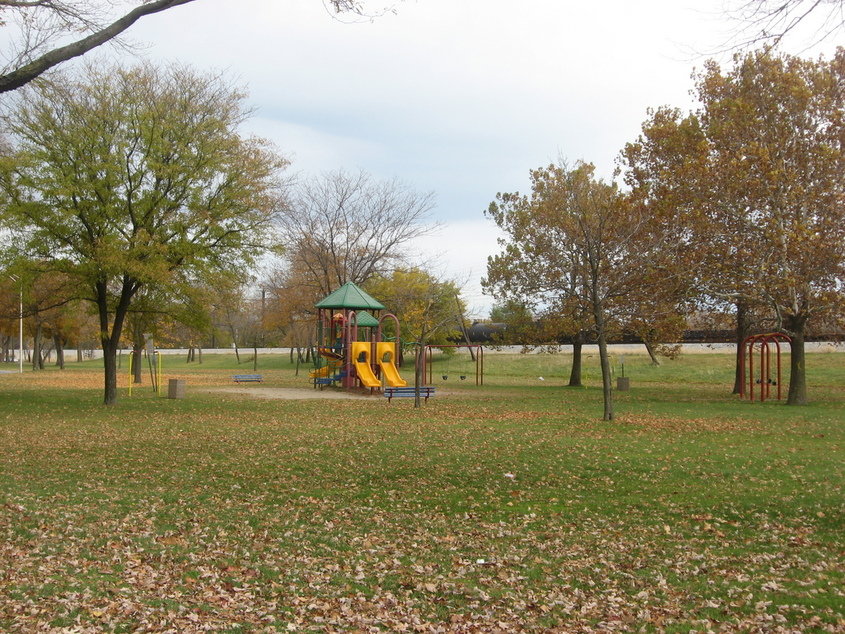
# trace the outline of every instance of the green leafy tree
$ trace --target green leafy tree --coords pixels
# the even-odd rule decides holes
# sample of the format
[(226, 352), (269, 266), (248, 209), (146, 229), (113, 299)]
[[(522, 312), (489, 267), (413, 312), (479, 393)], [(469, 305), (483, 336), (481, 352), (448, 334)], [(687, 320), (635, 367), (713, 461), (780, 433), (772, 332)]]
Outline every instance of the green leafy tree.
[(508, 300), (497, 303), (491, 308), (489, 316), (490, 321), (494, 323), (501, 323), (510, 326), (520, 326), (524, 324), (533, 323), (534, 319), (532, 312), (525, 303), (520, 302), (513, 300)]
[(538, 348), (548, 352), (557, 352), (561, 343), (572, 342), (572, 365), (570, 370), (569, 387), (582, 387), (582, 349), (590, 330), (590, 322), (589, 315), (585, 314), (575, 296), (571, 295), (549, 304), (547, 296), (539, 295), (526, 300), (506, 299), (492, 308), (490, 316), (492, 321), (506, 324), (506, 328), (494, 336), (494, 341), (501, 345), (514, 344), (522, 345), (525, 351)]
[(411, 345), (416, 347), (414, 383), (416, 389), (415, 408), (421, 408), (420, 387), (424, 382), (425, 347), (429, 345), (446, 344), (461, 334), (461, 316), (466, 310), (459, 297), (460, 290), (454, 282), (440, 280), (420, 268), (414, 267), (406, 269), (397, 269), (388, 274), (371, 278), (366, 285), (366, 290), (385, 305), (399, 319), (404, 346), (400, 345), (400, 351)]
[(147, 65), (134, 68), (87, 68), (82, 79), (66, 78), (37, 83), (21, 92), (1, 118), (15, 147), (0, 160), (0, 186), (9, 201), (2, 214), (16, 235), (10, 244), (30, 256), (35, 266), (60, 271), (77, 282), (80, 295), (96, 304), (105, 363), (104, 403), (116, 403), (116, 355), (125, 320), (138, 292), (145, 287), (173, 288), (201, 280), (219, 270), (237, 271), (251, 264), (258, 255), (280, 203), (283, 161), (263, 140), (242, 138), (237, 129), (245, 118), (244, 95), (217, 76), (201, 75), (179, 66), (162, 69)]
[(380, 301), (400, 320), (402, 339), (407, 342), (424, 342), (430, 345), (448, 344), (462, 333), (459, 315), (466, 309), (463, 303), (458, 299), (460, 290), (454, 282), (441, 280), (419, 268), (413, 267), (406, 269), (397, 269), (387, 274), (373, 277), (364, 285), (367, 292)]

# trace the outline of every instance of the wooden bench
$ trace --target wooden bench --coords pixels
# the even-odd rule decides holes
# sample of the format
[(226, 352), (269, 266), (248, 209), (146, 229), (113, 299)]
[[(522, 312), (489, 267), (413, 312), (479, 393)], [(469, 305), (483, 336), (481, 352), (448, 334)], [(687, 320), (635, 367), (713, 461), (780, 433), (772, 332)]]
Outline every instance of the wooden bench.
[(233, 378), (234, 382), (238, 383), (245, 382), (263, 382), (262, 375), (258, 374), (242, 374), (240, 375), (234, 375)]
[[(386, 387), (384, 390), (384, 395), (390, 403), (393, 398), (415, 398), (416, 388), (412, 386), (410, 387)], [(427, 403), (428, 397), (433, 397), (435, 394), (435, 386), (420, 386), (419, 391), (420, 397), (424, 398)]]

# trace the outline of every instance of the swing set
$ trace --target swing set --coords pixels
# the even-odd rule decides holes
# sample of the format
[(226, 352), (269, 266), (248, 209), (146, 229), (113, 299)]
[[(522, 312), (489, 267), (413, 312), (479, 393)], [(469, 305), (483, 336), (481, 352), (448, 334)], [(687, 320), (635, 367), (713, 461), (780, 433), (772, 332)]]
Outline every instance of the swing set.
[[(454, 348), (466, 348), (474, 358), (475, 362), (475, 384), (479, 386), (483, 385), (484, 364), (483, 351), (483, 346), (479, 345), (435, 344), (430, 345), (426, 345), (423, 352), (425, 361), (423, 376), (424, 381), (431, 386), (433, 382), (433, 349)], [(447, 381), (450, 375), (448, 366), (441, 376), (442, 381)], [(469, 374), (466, 370), (462, 370), (458, 377), (462, 381), (466, 380)]]
[[(791, 343), (791, 337), (781, 333), (768, 333), (764, 334), (751, 335), (744, 340), (740, 352), (740, 366), (742, 370), (742, 375), (740, 383), (740, 397), (748, 396), (750, 401), (755, 401), (754, 389), (755, 381), (760, 387), (759, 401), (764, 401), (770, 397), (772, 385), (777, 386), (777, 400), (781, 400), (781, 342)], [(759, 350), (759, 366), (756, 381), (754, 364), (755, 348)], [(772, 377), (772, 348), (774, 348), (776, 359), (776, 378)]]

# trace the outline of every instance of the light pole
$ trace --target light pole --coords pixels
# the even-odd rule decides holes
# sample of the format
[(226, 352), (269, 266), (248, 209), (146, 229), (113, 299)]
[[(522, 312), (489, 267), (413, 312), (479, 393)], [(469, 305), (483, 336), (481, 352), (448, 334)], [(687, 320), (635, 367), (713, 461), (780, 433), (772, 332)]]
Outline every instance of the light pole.
[(19, 283), (20, 290), (19, 317), (19, 373), (23, 374), (23, 294), (23, 284), (21, 278), (11, 274), (8, 276), (14, 281)]

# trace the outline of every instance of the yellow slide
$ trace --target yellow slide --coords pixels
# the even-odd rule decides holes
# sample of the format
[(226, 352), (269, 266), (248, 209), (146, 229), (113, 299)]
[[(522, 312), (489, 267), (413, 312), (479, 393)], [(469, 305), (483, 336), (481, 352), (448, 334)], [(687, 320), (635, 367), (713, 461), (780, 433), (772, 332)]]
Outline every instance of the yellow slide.
[(394, 362), (396, 355), (396, 342), (377, 342), (377, 356), (378, 362), (386, 382), (390, 387), (404, 387), (408, 385), (406, 381), (399, 375), (398, 369)]
[(340, 364), (338, 363), (334, 363), (309, 371), (309, 378), (325, 378), (334, 373), (338, 368)]
[(374, 374), (370, 365), (370, 354), (371, 344), (368, 342), (353, 342), (351, 351), (353, 364), (354, 364), (358, 378), (363, 386), (369, 388), (379, 388), (381, 384)]

